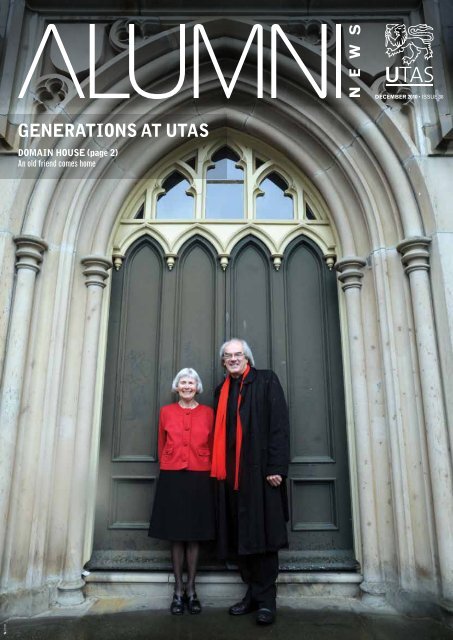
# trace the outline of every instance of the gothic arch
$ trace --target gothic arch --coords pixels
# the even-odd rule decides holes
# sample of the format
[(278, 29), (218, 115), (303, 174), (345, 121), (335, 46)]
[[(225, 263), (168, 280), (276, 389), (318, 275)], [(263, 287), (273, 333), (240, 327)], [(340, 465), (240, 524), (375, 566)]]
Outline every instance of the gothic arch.
[[(242, 95), (249, 100), (253, 87), (247, 66), (238, 82), (236, 93), (228, 103), (213, 89), (210, 74), (202, 75), (200, 94), (207, 99), (211, 94), (209, 123), (212, 130), (224, 124), (226, 117), (232, 126), (242, 130), (246, 118), (245, 131), (279, 149), (311, 178), (327, 200), (344, 247), (343, 254), (354, 253), (347, 237), (357, 235), (352, 227), (360, 226), (360, 233), (369, 238), (364, 249), (372, 250), (374, 246), (382, 246), (384, 239), (423, 234), (421, 211), (429, 226), (430, 208), (423, 193), (417, 198), (423, 202), (423, 207), (418, 207), (413, 182), (417, 181), (417, 168), (407, 171), (403, 163), (409, 163), (415, 151), (410, 142), (364, 88), (361, 100), (327, 98), (322, 102), (313, 98), (308, 92), (303, 78), (301, 86), (295, 87), (291, 82), (291, 74), (286, 64), (281, 64), (279, 79), (282, 93), (288, 92), (286, 104), (263, 99), (256, 114), (247, 114), (240, 104)], [(92, 219), (91, 210), (107, 205), (106, 180), (122, 178), (112, 194), (116, 203), (123, 202), (132, 182), (143, 175), (147, 168), (180, 144), (176, 139), (155, 141), (150, 151), (148, 139), (133, 139), (118, 143), (121, 161), (111, 163), (99, 173), (97, 168), (70, 186), (66, 201), (78, 199), (74, 234), (84, 228), (83, 219)], [(55, 180), (41, 180), (29, 198), (23, 232), (41, 236), (44, 227), (51, 228), (58, 217), (58, 187), (65, 175), (63, 170)], [(140, 44), (140, 58), (147, 61), (137, 72), (143, 86), (152, 81), (165, 65), (168, 74), (178, 66), (165, 34), (160, 34)], [(97, 82), (107, 91), (124, 82), (128, 75), (125, 66), (127, 51), (97, 70)], [(160, 114), (155, 105), (138, 96), (133, 96), (123, 105), (117, 100), (118, 113), (128, 109), (137, 113), (136, 120), (138, 125), (151, 115), (157, 120)], [(86, 237), (79, 237), (86, 250), (95, 235), (91, 250), (106, 253), (108, 241), (105, 226), (100, 224), (97, 235), (88, 224)], [(230, 20), (236, 36), (228, 38), (228, 52), (233, 58), (243, 45), (242, 37), (249, 31), (247, 22)], [(176, 118), (188, 99), (187, 93), (182, 92), (166, 102), (165, 106)], [(311, 71), (316, 72), (317, 54), (309, 45), (301, 44), (304, 56)], [(213, 42), (226, 26), (223, 20), (208, 20)], [(118, 210), (116, 205), (108, 211), (109, 227), (113, 225)], [(68, 99), (64, 106), (71, 112), (79, 102)], [(202, 107), (199, 114), (192, 119), (201, 123), (203, 116)], [(329, 79), (335, 71), (329, 61)], [(58, 223), (54, 234), (61, 236)], [(102, 111), (102, 101), (98, 101), (98, 110)], [(159, 59), (153, 59), (159, 47)], [(87, 100), (86, 109), (94, 106)], [(72, 146), (79, 144), (76, 140), (68, 144)], [(56, 139), (56, 145), (66, 144)], [(364, 252), (357, 246), (356, 253)], [(188, 42), (188, 59), (191, 50)]]

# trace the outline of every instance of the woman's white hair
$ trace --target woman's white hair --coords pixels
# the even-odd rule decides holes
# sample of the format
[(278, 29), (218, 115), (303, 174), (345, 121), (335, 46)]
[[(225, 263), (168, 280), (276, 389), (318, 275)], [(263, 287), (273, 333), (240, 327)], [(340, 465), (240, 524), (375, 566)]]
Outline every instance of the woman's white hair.
[(220, 358), (223, 359), (225, 349), (227, 345), (234, 341), (239, 341), (242, 345), (243, 352), (247, 360), (251, 366), (255, 366), (254, 358), (251, 349), (245, 340), (238, 338), (232, 338), (227, 341), (223, 343), (219, 351)]
[(196, 392), (199, 394), (203, 392), (203, 387), (201, 379), (198, 373), (192, 368), (182, 368), (176, 375), (172, 383), (172, 389), (171, 387), (172, 392), (177, 392), (177, 387), (181, 378), (185, 377), (189, 377), (195, 380), (196, 384)]

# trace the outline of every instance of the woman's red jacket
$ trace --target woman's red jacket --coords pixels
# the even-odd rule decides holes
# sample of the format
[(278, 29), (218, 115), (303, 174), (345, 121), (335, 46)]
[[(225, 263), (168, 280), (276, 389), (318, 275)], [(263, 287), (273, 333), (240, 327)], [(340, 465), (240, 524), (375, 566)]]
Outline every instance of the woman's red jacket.
[(161, 470), (178, 470), (185, 469), (193, 471), (210, 471), (214, 423), (214, 410), (210, 407), (200, 404), (194, 409), (184, 409), (177, 403), (161, 407), (159, 419), (158, 452)]

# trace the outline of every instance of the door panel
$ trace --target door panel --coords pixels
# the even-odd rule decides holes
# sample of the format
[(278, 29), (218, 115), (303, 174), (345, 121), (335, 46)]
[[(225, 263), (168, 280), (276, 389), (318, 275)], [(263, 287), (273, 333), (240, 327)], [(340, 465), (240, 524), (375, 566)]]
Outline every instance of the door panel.
[(249, 240), (240, 244), (233, 253), (227, 276), (231, 280), (229, 304), (231, 311), (231, 331), (230, 336), (237, 336), (244, 339), (253, 346), (255, 361), (262, 368), (269, 367), (271, 362), (270, 343), (271, 312), (270, 301), (269, 268), (270, 262), (268, 257), (258, 243), (253, 240)]
[[(293, 429), (291, 447), (293, 462), (308, 462), (333, 461), (329, 397), (329, 364), (327, 360), (327, 354), (324, 300), (325, 290), (320, 272), (322, 266), (310, 250), (293, 250), (288, 258), (285, 276), (286, 294), (288, 309), (288, 352), (290, 356), (288, 364), (290, 384), (288, 390), (291, 423), (297, 423), (303, 415), (303, 426)], [(302, 279), (299, 274), (305, 274)]]
[[(149, 245), (143, 244), (133, 255), (127, 270), (122, 293), (123, 297), (119, 343), (118, 364), (122, 373), (121, 378), (116, 377), (116, 410), (114, 414), (113, 459), (119, 462), (124, 460), (133, 459), (155, 460), (156, 456), (155, 443), (150, 440), (150, 416), (155, 415), (158, 402), (156, 384), (159, 346), (158, 341), (160, 318), (159, 308), (155, 301), (160, 300), (162, 283), (162, 266), (160, 257)], [(145, 279), (136, 276), (147, 272), (152, 273), (154, 277)], [(147, 319), (148, 331), (143, 331), (143, 318)]]
[(112, 273), (112, 283), (100, 458), (99, 485), (93, 557), (89, 567), (115, 568), (169, 568), (168, 543), (147, 538), (147, 530), (158, 471), (156, 456), (158, 407), (173, 400), (169, 387), (176, 372), (186, 365), (198, 370), (206, 389), (200, 401), (211, 405), (213, 388), (224, 378), (217, 351), (226, 336), (243, 336), (251, 345), (258, 368), (273, 368), (279, 376), (289, 403), (291, 431), (291, 462), (288, 482), (291, 516), (289, 527), (290, 550), (283, 556), (283, 565), (293, 568), (353, 568), (352, 540), (347, 452), (336, 276), (327, 269), (319, 249), (302, 236), (287, 247), (280, 271), (275, 271), (267, 249), (256, 239), (248, 236), (235, 247), (225, 273), (211, 245), (197, 236), (184, 246), (172, 271), (168, 271), (162, 253), (149, 237), (138, 241), (128, 253), (121, 271)]
[(290, 508), (291, 513), (290, 544), (292, 550), (319, 551), (336, 551), (338, 557), (346, 557), (344, 552), (352, 549), (352, 538), (349, 481), (343, 389), (343, 381), (336, 280), (335, 275), (326, 268), (320, 252), (313, 244), (302, 238), (293, 243), (287, 250), (287, 258), (283, 267), (285, 279), (285, 293), (288, 315), (286, 326), (288, 339), (288, 399), (291, 429)]
[(218, 334), (217, 328), (221, 323), (216, 302), (217, 298), (217, 285), (216, 280), (219, 276), (215, 258), (206, 248), (203, 244), (196, 243), (189, 246), (180, 261), (179, 292), (178, 306), (179, 330), (175, 331), (175, 340), (177, 344), (177, 352), (175, 373), (183, 367), (190, 366), (195, 367), (203, 382), (205, 390), (200, 400), (207, 404), (212, 404), (213, 391), (218, 381), (218, 368), (215, 355), (218, 348), (217, 338)]
[[(134, 245), (122, 270), (113, 274), (104, 390), (103, 419), (101, 433), (97, 508), (95, 528), (95, 548), (124, 550), (146, 544), (144, 533), (148, 516), (144, 507), (154, 492), (157, 471), (157, 416), (160, 399), (158, 391), (159, 341), (161, 321), (160, 303), (162, 296), (164, 275), (162, 255), (147, 238)], [(146, 273), (153, 277), (144, 277)]]

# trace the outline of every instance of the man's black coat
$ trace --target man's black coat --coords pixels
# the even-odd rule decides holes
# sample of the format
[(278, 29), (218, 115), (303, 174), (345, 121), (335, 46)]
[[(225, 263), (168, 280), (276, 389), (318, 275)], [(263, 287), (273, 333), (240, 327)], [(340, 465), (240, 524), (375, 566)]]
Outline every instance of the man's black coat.
[[(243, 383), (241, 394), (240, 416), (243, 431), (241, 453), (238, 498), (238, 547), (237, 552), (241, 555), (275, 551), (288, 545), (286, 523), (288, 519), (288, 510), (286, 484), (289, 460), (289, 429), (288, 410), (282, 387), (275, 373), (270, 370), (258, 370), (252, 368)], [(225, 484), (222, 480), (218, 485), (218, 550), (221, 558), (227, 557)], [(282, 485), (273, 488), (266, 480), (266, 475), (283, 475)], [(215, 406), (217, 407), (221, 385), (215, 390)]]

